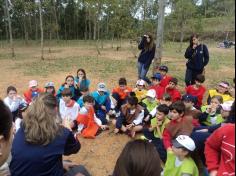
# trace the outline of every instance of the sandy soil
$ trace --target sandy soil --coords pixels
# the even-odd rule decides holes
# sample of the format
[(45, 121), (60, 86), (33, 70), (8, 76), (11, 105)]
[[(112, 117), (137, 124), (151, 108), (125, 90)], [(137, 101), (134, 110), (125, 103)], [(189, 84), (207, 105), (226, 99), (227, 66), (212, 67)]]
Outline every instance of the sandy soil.
[[(124, 135), (115, 135), (112, 133), (113, 127), (110, 127), (110, 130), (102, 133), (95, 139), (80, 139), (82, 147), (79, 153), (65, 158), (65, 159), (69, 159), (78, 164), (81, 164), (86, 166), (93, 176), (106, 176), (112, 173), (116, 160), (124, 146), (124, 145), (131, 139)], [(63, 82), (65, 75), (70, 74), (75, 75), (77, 66), (72, 66), (70, 73), (64, 72), (57, 73), (44, 77), (39, 75), (31, 76), (24, 75), (24, 70), (15, 68), (15, 64), (19, 62), (28, 63), (36, 60), (40, 58), (40, 52), (39, 48), (33, 47), (29, 47), (27, 48), (22, 46), (16, 49), (18, 56), (15, 60), (8, 58), (9, 50), (5, 48), (0, 48), (0, 97), (3, 98), (6, 96), (6, 88), (8, 85), (12, 85), (16, 86), (20, 95), (22, 95), (23, 91), (28, 88), (28, 80), (35, 79), (39, 81), (39, 85), (43, 86), (48, 81), (54, 81), (57, 88)], [(80, 48), (78, 47), (54, 47), (51, 54), (46, 54), (46, 59), (57, 59), (72, 56), (70, 57), (81, 56), (97, 56), (97, 52), (95, 48), (87, 47)], [(134, 59), (134, 52), (127, 50), (118, 51), (105, 49), (101, 51), (102, 55), (98, 57), (117, 60)], [(104, 80), (110, 89), (116, 85), (119, 75), (118, 75), (111, 80), (107, 80), (107, 78), (101, 78), (91, 73), (87, 73), (92, 82), (91, 89), (94, 90), (98, 81)], [(184, 60), (180, 61), (175, 58), (163, 58), (163, 60), (170, 62), (178, 62), (181, 66), (180, 70), (184, 71)], [(129, 79), (131, 83), (134, 83), (136, 79), (136, 66), (134, 65), (130, 72)], [(230, 76), (234, 70), (233, 68), (228, 69), (228, 65), (221, 68), (221, 73), (227, 76)], [(215, 48), (211, 51), (222, 52), (231, 52), (228, 50), (224, 50)]]

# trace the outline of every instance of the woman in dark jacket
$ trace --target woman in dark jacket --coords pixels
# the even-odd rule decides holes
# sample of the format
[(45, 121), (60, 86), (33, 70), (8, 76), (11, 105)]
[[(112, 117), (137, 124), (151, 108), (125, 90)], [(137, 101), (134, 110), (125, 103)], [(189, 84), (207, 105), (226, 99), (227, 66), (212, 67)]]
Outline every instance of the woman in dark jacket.
[(197, 34), (193, 34), (190, 38), (190, 44), (185, 53), (185, 58), (188, 60), (186, 64), (187, 68), (186, 71), (185, 80), (186, 86), (188, 86), (194, 84), (194, 81), (196, 77), (198, 74), (202, 74), (204, 70), (204, 67), (208, 64), (209, 60), (209, 54), (207, 46), (203, 44), (200, 44), (198, 35)]
[(147, 73), (154, 57), (155, 55), (155, 50), (156, 46), (155, 45), (153, 36), (150, 34), (148, 34), (143, 36), (141, 41), (138, 47), (141, 52), (138, 58), (138, 79), (142, 79), (146, 81), (148, 83), (150, 83), (150, 81), (146, 76)]

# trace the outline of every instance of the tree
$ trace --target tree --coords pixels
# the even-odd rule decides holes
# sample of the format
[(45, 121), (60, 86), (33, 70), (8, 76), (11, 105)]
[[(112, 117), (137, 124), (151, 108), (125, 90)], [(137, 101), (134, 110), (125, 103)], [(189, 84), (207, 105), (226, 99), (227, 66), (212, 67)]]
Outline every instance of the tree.
[(35, 1), (38, 5), (39, 9), (40, 23), (41, 38), (41, 60), (44, 60), (44, 39), (43, 24), (42, 9), (42, 5), (41, 0), (37, 0)]
[(12, 30), (11, 20), (9, 11), (8, 0), (5, 0), (5, 5), (7, 16), (8, 25), (9, 29), (10, 42), (11, 48), (11, 52), (13, 59), (15, 56), (14, 47), (13, 43)]
[(155, 54), (153, 70), (153, 75), (155, 72), (157, 67), (158, 68), (160, 66), (161, 62), (163, 46), (162, 47), (163, 43), (163, 39), (164, 25), (164, 19), (165, 3), (167, 1), (163, 0), (159, 0), (158, 4), (159, 8), (158, 13), (158, 18), (157, 35), (156, 50)]

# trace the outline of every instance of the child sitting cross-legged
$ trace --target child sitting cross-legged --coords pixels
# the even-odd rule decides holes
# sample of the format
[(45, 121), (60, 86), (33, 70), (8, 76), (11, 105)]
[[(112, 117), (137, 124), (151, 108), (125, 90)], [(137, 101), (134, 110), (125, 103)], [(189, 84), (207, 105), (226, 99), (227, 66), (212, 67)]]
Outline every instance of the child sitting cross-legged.
[(152, 76), (154, 77), (151, 77), (152, 82), (152, 86), (149, 87), (149, 91), (150, 89), (154, 89), (156, 92), (156, 96), (158, 100), (162, 99), (163, 97), (164, 92), (165, 94), (165, 88), (161, 86), (160, 87), (160, 82), (162, 79), (162, 75), (159, 73), (157, 73)]
[(145, 99), (147, 91), (146, 88), (146, 82), (143, 80), (141, 79), (136, 82), (136, 86), (133, 90), (133, 91), (138, 99), (138, 102), (141, 102), (144, 97)]
[(96, 117), (93, 106), (94, 104), (94, 99), (92, 96), (88, 95), (87, 95), (83, 97), (84, 106), (81, 108), (77, 117), (78, 129), (77, 128), (78, 133), (76, 134), (81, 134), (82, 137), (87, 138), (95, 138), (95, 137), (100, 127), (103, 131), (104, 130), (108, 128), (107, 125), (102, 125), (102, 124), (101, 120)]
[(180, 100), (181, 100), (181, 94), (177, 88), (178, 82), (177, 78), (173, 78), (168, 82), (170, 83), (166, 86), (165, 91), (165, 93), (168, 93), (171, 97), (173, 102)]
[(196, 147), (194, 141), (188, 136), (184, 135), (180, 135), (172, 142), (173, 144), (172, 149), (167, 151), (167, 160), (164, 169), (164, 176), (199, 176), (198, 168), (197, 168), (196, 164), (190, 155), (194, 151)]
[(156, 98), (156, 93), (154, 89), (149, 89), (151, 90), (148, 90), (146, 94), (146, 98), (144, 98), (140, 104), (140, 105), (144, 107), (144, 114), (145, 116), (144, 121), (146, 122), (150, 122), (150, 115), (149, 115), (151, 111), (157, 107), (158, 103), (157, 99)]
[(77, 129), (77, 125), (76, 118), (77, 118), (80, 107), (79, 106), (72, 98), (72, 93), (70, 89), (71, 88), (66, 88), (61, 92), (62, 98), (61, 100), (60, 98), (59, 106), (59, 110), (62, 120), (65, 121), (65, 120), (70, 122), (70, 127), (72, 130), (76, 130)]
[(206, 92), (206, 88), (201, 84), (203, 84), (205, 80), (205, 76), (200, 74), (201, 75), (197, 75), (195, 81), (194, 85), (189, 85), (189, 86), (185, 88), (186, 94), (189, 94), (193, 96), (197, 97), (197, 101), (196, 106), (197, 109), (200, 109), (202, 105), (202, 101), (205, 93)]
[(193, 117), (193, 119), (196, 123), (200, 123), (198, 121), (200, 114), (201, 116), (201, 111), (195, 108), (194, 105), (196, 104), (197, 98), (189, 94), (186, 94), (182, 96), (182, 100), (185, 106), (185, 116), (189, 116)]
[(211, 100), (210, 105), (204, 106), (201, 109), (203, 113), (202, 114), (199, 118), (200, 123), (205, 126), (209, 126), (219, 124), (223, 122), (224, 120), (221, 115), (220, 110), (220, 104), (224, 103), (223, 102), (223, 98), (219, 95), (216, 95), (211, 98)]
[(193, 120), (191, 117), (192, 116), (186, 117), (185, 114), (185, 106), (183, 102), (181, 101), (177, 101), (170, 106), (170, 111), (169, 115), (171, 120), (166, 126), (163, 133), (163, 142), (166, 149), (171, 149), (172, 144), (172, 140), (176, 138), (179, 135), (186, 135), (190, 136), (192, 132), (194, 127), (198, 127), (200, 125), (194, 121)]
[(122, 106), (120, 115), (118, 116), (116, 120), (115, 119), (112, 121), (113, 123), (116, 127), (114, 131), (115, 135), (116, 134), (121, 131), (124, 132), (125, 132), (129, 131), (131, 136), (131, 137), (135, 137), (135, 133), (138, 131), (141, 131), (143, 127), (141, 126), (144, 116), (144, 112), (143, 107), (138, 104), (138, 100), (137, 97), (133, 96), (129, 96), (127, 100), (127, 103)]
[(147, 139), (152, 142), (155, 146), (159, 154), (161, 159), (165, 164), (166, 160), (166, 150), (164, 147), (162, 140), (162, 134), (166, 125), (170, 121), (167, 117), (167, 116), (169, 112), (169, 108), (168, 106), (163, 104), (164, 105), (160, 105), (157, 107), (157, 111), (156, 116), (152, 119), (151, 120), (151, 127), (149, 128), (144, 128), (143, 131), (145, 139)]

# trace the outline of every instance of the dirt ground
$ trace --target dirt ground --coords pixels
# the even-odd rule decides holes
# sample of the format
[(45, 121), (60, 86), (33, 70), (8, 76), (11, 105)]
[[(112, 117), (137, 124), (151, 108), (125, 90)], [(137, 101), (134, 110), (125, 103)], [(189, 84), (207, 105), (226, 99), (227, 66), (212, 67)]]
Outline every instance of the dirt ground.
[[(32, 47), (17, 46), (16, 51), (17, 55), (16, 59), (9, 58), (9, 48), (0, 48), (0, 97), (3, 98), (6, 96), (6, 90), (7, 86), (12, 85), (16, 86), (20, 95), (22, 95), (23, 91), (28, 88), (28, 81), (32, 79), (37, 79), (41, 88), (47, 81), (54, 81), (57, 89), (63, 81), (66, 75), (69, 74), (75, 75), (79, 65), (71, 65), (69, 71), (70, 72), (56, 72), (55, 74), (51, 74), (45, 77), (40, 74), (31, 76), (24, 73), (24, 68), (16, 68), (16, 66), (19, 62), (26, 64), (40, 59), (40, 48)], [(84, 165), (90, 171), (93, 176), (106, 176), (113, 173), (112, 172), (116, 161), (125, 144), (131, 139), (126, 136), (120, 134), (115, 136), (112, 132), (114, 127), (110, 127), (109, 130), (102, 133), (94, 139), (80, 139), (82, 146), (79, 153), (68, 157), (64, 157), (64, 159), (69, 159), (78, 164)], [(77, 47), (54, 47), (52, 53), (46, 53), (45, 56), (46, 60), (51, 60), (60, 59), (65, 57), (82, 56), (90, 56), (97, 57), (97, 53), (95, 48)], [(101, 57), (106, 59), (121, 60), (128, 60), (133, 59), (135, 60), (133, 52), (126, 50), (118, 51), (105, 49), (101, 51)], [(98, 82), (102, 80), (107, 83), (109, 90), (115, 86), (120, 75), (117, 75), (111, 79), (106, 77), (102, 78), (97, 75), (93, 72), (87, 72), (88, 77), (92, 81), (91, 90), (95, 89)], [(128, 71), (120, 74), (125, 76), (129, 76), (130, 83), (133, 87), (136, 79), (136, 67), (134, 64)], [(229, 77), (233, 77), (235, 71), (232, 65), (226, 65), (221, 68), (223, 75)], [(162, 60), (180, 63), (181, 68), (180, 69), (182, 75), (185, 69), (184, 64), (185, 61), (180, 61), (174, 57), (164, 57)], [(212, 51), (221, 53), (224, 52), (235, 52), (233, 51), (224, 51), (217, 48), (212, 48)], [(87, 67), (90, 67), (89, 62)]]

